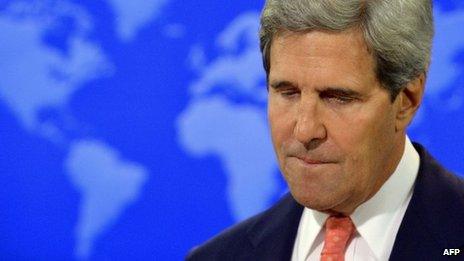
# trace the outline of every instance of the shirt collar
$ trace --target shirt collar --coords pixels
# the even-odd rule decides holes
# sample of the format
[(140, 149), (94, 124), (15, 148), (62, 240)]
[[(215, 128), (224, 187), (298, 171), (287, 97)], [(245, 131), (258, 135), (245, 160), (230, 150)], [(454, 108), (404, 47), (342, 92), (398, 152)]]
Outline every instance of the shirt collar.
[[(402, 204), (411, 197), (413, 186), (418, 173), (420, 160), (419, 156), (408, 137), (406, 137), (404, 152), (402, 157), (395, 171), (372, 198), (360, 205), (350, 217), (355, 225), (358, 233), (363, 237), (377, 258), (380, 259), (388, 249), (385, 249), (389, 234), (387, 233), (394, 223), (396, 217)], [(314, 242), (323, 227), (328, 215), (324, 213), (305, 208), (303, 214), (300, 226), (311, 228), (308, 232), (301, 235), (302, 242), (309, 242), (312, 247), (304, 252), (312, 251), (315, 246)], [(305, 253), (301, 252), (299, 256), (305, 256)]]

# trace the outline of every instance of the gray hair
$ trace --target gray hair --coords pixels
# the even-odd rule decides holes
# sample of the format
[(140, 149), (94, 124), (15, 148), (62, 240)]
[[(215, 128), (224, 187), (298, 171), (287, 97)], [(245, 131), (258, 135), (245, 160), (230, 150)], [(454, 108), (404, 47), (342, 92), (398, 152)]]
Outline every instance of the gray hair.
[(338, 32), (357, 27), (362, 30), (366, 42), (376, 61), (376, 73), (379, 81), (390, 93), (393, 101), (403, 87), (423, 73), (426, 75), (430, 61), (432, 40), (434, 32), (433, 25), (432, 0), (267, 0), (261, 16), (260, 43), (264, 67), (268, 77), (270, 70), (270, 49), (273, 39), (281, 33), (287, 31), (293, 32), (326, 31)]

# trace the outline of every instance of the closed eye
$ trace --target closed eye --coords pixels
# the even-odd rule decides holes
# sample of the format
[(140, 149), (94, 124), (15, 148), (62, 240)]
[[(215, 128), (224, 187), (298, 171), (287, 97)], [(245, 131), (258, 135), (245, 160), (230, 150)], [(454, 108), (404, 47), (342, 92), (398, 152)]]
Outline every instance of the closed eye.
[(284, 97), (288, 98), (293, 97), (300, 94), (301, 92), (301, 90), (297, 86), (290, 82), (286, 81), (280, 81), (270, 84), (270, 86), (272, 89), (272, 90), (281, 95)]
[(361, 95), (360, 94), (356, 92), (351, 90), (334, 88), (330, 88), (325, 90), (324, 90), (319, 93), (320, 98), (327, 101), (331, 103), (344, 104), (348, 104), (353, 102), (359, 100)]
[(343, 104), (351, 102), (355, 100), (353, 97), (342, 96), (328, 95), (320, 95), (322, 99)]
[(279, 92), (282, 96), (287, 97), (292, 97), (297, 95), (300, 94), (300, 90), (299, 90), (295, 88), (291, 88), (293, 89), (284, 90), (280, 90)]

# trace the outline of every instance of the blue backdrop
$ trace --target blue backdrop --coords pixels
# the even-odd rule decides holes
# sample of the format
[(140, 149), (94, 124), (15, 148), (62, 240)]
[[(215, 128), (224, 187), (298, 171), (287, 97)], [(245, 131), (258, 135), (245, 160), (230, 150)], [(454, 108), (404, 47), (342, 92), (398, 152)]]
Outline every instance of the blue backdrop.
[[(189, 248), (205, 240), (226, 227), (266, 208), (287, 190), (276, 165), (269, 137), (266, 116), (266, 91), (257, 38), (259, 13), (264, 1), (231, 0), (100, 0), (62, 1), (0, 0), (0, 260), (181, 260)], [(464, 173), (464, 142), (464, 38), (461, 30), (464, 23), (464, 2), (460, 0), (436, 1), (435, 17), (437, 30), (426, 98), (420, 112), (410, 130), (410, 136), (425, 145), (443, 163), (456, 173)]]

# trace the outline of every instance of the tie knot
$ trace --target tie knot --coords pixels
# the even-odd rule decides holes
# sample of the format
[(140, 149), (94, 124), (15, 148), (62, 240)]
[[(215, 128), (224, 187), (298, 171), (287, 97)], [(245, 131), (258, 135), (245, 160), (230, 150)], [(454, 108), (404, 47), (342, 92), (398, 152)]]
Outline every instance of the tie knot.
[(325, 229), (325, 235), (324, 246), (323, 250), (321, 254), (321, 260), (344, 260), (344, 252), (345, 254), (347, 244), (352, 235), (355, 230), (355, 226), (349, 217), (345, 216), (331, 216), (326, 220)]
[(354, 225), (350, 218), (351, 217), (343, 216), (330, 216), (326, 221), (326, 232), (335, 230), (337, 231), (348, 232), (351, 236), (351, 234), (354, 230)]

